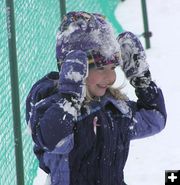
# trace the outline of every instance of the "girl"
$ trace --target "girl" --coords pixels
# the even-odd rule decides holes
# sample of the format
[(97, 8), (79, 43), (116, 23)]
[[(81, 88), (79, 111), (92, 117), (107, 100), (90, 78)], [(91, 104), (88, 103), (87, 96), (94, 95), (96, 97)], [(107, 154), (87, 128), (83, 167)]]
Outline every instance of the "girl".
[[(39, 165), (44, 171), (50, 175), (51, 181), (51, 185), (125, 185), (123, 171), (128, 156), (130, 140), (151, 136), (159, 132), (165, 127), (166, 117), (166, 112), (162, 92), (152, 80), (148, 65), (146, 59), (144, 50), (140, 42), (136, 36), (130, 32), (121, 33), (116, 40), (111, 26), (101, 15), (82, 12), (70, 12), (64, 18), (57, 34), (56, 56), (58, 64), (59, 72), (51, 72), (35, 84), (28, 95), (26, 105), (27, 109), (26, 114), (26, 120), (31, 129), (34, 143), (34, 151), (39, 161)], [(131, 101), (121, 93), (120, 89), (114, 89), (112, 86), (116, 79), (115, 67), (120, 65), (127, 78), (134, 87), (138, 99), (137, 102)]]

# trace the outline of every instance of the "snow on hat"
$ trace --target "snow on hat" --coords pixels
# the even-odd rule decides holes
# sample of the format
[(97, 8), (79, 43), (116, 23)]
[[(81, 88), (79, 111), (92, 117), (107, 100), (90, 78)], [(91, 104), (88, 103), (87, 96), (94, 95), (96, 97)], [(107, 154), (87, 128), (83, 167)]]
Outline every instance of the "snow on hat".
[(89, 63), (93, 63), (98, 67), (109, 64), (109, 63), (113, 63), (117, 65), (121, 63), (121, 58), (120, 47), (116, 39), (112, 26), (105, 19), (102, 15), (94, 13), (90, 13), (79, 11), (81, 12), (71, 12), (67, 13), (62, 22), (58, 30), (56, 40), (56, 56), (58, 63), (58, 67), (60, 70), (60, 66), (65, 57), (66, 57), (67, 53), (73, 50), (81, 50), (86, 52), (88, 56)]

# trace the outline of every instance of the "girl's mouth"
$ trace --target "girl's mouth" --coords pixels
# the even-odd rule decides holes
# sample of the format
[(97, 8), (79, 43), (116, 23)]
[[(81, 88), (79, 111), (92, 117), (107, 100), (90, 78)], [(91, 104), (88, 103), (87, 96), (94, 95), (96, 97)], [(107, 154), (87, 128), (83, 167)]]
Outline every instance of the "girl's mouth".
[(103, 89), (107, 89), (108, 87), (108, 85), (106, 84), (97, 84), (98, 87)]

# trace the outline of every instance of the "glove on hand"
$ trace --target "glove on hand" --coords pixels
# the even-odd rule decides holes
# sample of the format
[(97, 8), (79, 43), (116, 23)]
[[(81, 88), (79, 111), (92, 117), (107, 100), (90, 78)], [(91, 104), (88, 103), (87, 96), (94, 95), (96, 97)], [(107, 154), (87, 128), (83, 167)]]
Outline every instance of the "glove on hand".
[(121, 66), (122, 70), (124, 71), (125, 75), (130, 81), (130, 82), (134, 87), (138, 87), (143, 88), (148, 86), (151, 80), (151, 76), (149, 71), (149, 67), (146, 61), (146, 55), (142, 45), (140, 41), (133, 33), (129, 32), (124, 32), (120, 34), (119, 35), (117, 39), (120, 45), (122, 58), (123, 62)]
[(133, 87), (138, 88), (145, 88), (149, 87), (149, 85), (151, 81), (151, 75), (149, 70), (148, 70), (144, 72), (141, 76), (133, 77), (130, 79), (130, 83)]
[(77, 98), (79, 99), (77, 100), (81, 102), (83, 101), (86, 94), (86, 91), (85, 80), (88, 75), (88, 62), (86, 53), (82, 51), (78, 50), (77, 51), (73, 51), (67, 54), (62, 64), (59, 76), (60, 79), (59, 80), (60, 83), (59, 90), (61, 93), (70, 94)]

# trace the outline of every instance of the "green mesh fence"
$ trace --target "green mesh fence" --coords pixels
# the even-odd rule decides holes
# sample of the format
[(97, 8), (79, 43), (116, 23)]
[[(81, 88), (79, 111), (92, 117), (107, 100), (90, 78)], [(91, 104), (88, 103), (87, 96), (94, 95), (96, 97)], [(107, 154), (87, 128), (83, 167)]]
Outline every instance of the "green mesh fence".
[[(50, 0), (46, 2), (42, 0), (34, 1), (36, 0), (16, 0), (14, 3), (15, 14), (17, 55), (19, 78), (20, 104), (21, 114), (22, 133), (23, 147), (24, 165), (25, 185), (32, 185), (34, 177), (36, 176), (38, 164), (32, 151), (33, 147), (31, 136), (28, 134), (25, 119), (25, 100), (30, 89), (33, 83), (49, 71), (56, 69), (55, 58), (55, 35), (60, 18), (59, 7), (59, 1), (52, 1)], [(0, 122), (0, 185), (16, 185), (15, 154), (14, 148), (13, 125), (11, 103), (11, 96), (10, 77), (7, 39), (6, 16), (6, 8), (4, 0), (0, 0), (0, 70)]]
[[(19, 84), (20, 102), (22, 135), (23, 147), (24, 165), (25, 185), (33, 185), (33, 180), (37, 173), (38, 163), (33, 152), (33, 145), (31, 137), (27, 130), (25, 119), (25, 101), (28, 93), (33, 83), (52, 70), (56, 70), (55, 47), (55, 36), (60, 20), (60, 7), (59, 0), (14, 0), (15, 19), (16, 31), (16, 38), (17, 56), (19, 80)], [(6, 9), (5, 0), (0, 0), (0, 185), (16, 185), (16, 171), (14, 142), (12, 113), (11, 106), (11, 96), (10, 75), (8, 49), (8, 40), (6, 18)], [(96, 12), (104, 14), (113, 24), (118, 32), (122, 31), (122, 27), (116, 21), (113, 13), (116, 6), (119, 2), (119, 0), (68, 0), (66, 3), (67, 7), (67, 11), (81, 10), (91, 12)]]
[(56, 69), (55, 56), (55, 36), (58, 24), (60, 19), (59, 6), (59, 1), (51, 0), (46, 1), (40, 0), (16, 0), (14, 5), (15, 9), (16, 26), (17, 48), (17, 54), (19, 74), (19, 79), (20, 101), (22, 124), (22, 136), (23, 144), (24, 164), (25, 184), (31, 185), (36, 174), (38, 164), (34, 157), (32, 150), (32, 144), (30, 135), (27, 134), (27, 127), (25, 121), (25, 101), (28, 93), (33, 83), (36, 81), (48, 72)]

